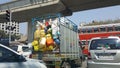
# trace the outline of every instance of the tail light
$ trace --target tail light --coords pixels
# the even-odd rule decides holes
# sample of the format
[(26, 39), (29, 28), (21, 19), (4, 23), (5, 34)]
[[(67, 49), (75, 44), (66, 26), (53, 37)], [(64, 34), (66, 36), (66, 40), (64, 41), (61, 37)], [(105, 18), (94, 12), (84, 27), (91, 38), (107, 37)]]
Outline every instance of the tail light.
[(31, 55), (30, 53), (29, 58), (32, 58), (32, 54)]
[(88, 59), (91, 59), (91, 55), (89, 51), (88, 54)]

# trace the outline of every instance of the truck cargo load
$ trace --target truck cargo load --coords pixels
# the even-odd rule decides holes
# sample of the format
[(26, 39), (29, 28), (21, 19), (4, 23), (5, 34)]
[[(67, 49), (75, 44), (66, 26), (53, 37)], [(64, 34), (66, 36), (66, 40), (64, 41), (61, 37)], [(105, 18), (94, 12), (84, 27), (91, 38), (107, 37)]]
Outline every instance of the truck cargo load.
[[(77, 25), (70, 20), (64, 17), (60, 14), (48, 14), (50, 15), (40, 16), (42, 17), (37, 17), (32, 19), (33, 28), (32, 32), (33, 34), (32, 38), (33, 36), (33, 45), (38, 45), (40, 49), (44, 53), (42, 59), (43, 60), (47, 63), (48, 67), (53, 68), (58, 68), (63, 66), (64, 67), (69, 65), (66, 65), (64, 66), (65, 63), (68, 63), (71, 68), (74, 68), (71, 66), (77, 67), (75, 66), (80, 66), (81, 64), (81, 59), (83, 55), (82, 56), (82, 51), (79, 45), (78, 29)], [(54, 66), (55, 67), (50, 67), (50, 66)], [(36, 46), (36, 50), (38, 50), (37, 48)]]

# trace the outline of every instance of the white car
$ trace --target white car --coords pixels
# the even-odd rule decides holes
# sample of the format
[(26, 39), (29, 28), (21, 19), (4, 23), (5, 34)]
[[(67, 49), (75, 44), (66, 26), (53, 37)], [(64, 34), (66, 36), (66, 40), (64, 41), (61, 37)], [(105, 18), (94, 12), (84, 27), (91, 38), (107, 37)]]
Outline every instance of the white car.
[(110, 36), (108, 37), (99, 37), (91, 39), (89, 45), (89, 53), (88, 60), (87, 64), (88, 68), (120, 68), (120, 38), (116, 36)]
[[(29, 57), (30, 58), (32, 54), (32, 45), (16, 45), (9, 47), (18, 52), (18, 49), (21, 49), (22, 51), (22, 53), (19, 53), (26, 57)], [(19, 47), (22, 46), (22, 48)]]
[(31, 58), (32, 52), (32, 46), (28, 45), (23, 45), (22, 48), (23, 51), (22, 56), (23, 54), (26, 58), (27, 57)]
[(47, 68), (45, 64), (40, 62), (41, 61), (33, 59), (27, 58), (26, 58), (15, 51), (8, 47), (4, 46), (5, 45), (0, 44), (0, 68)]

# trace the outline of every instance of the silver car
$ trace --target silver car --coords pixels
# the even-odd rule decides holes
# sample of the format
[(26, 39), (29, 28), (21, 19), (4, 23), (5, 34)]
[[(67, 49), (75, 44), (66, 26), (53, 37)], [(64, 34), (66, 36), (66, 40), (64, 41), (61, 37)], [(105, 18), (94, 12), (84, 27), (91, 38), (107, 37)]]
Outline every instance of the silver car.
[(120, 68), (120, 38), (115, 36), (110, 36), (108, 37), (104, 38), (106, 37), (100, 38), (95, 38), (91, 39), (90, 43), (89, 44), (89, 53), (87, 65), (89, 65), (86, 67), (91, 68)]
[(41, 63), (41, 61), (33, 59), (27, 58), (26, 58), (15, 51), (10, 48), (5, 46), (1, 44), (0, 45), (0, 68), (47, 68), (45, 64)]

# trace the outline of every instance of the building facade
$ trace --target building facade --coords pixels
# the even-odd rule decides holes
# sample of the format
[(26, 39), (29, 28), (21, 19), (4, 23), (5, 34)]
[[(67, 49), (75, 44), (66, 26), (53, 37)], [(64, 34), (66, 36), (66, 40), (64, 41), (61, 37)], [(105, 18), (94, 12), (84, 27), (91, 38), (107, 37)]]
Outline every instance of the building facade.
[(20, 35), (19, 30), (19, 23), (15, 22), (10, 22), (12, 23), (8, 22), (4, 22), (6, 23), (0, 23), (0, 30), (2, 30), (6, 33), (9, 34), (11, 30), (11, 34)]

